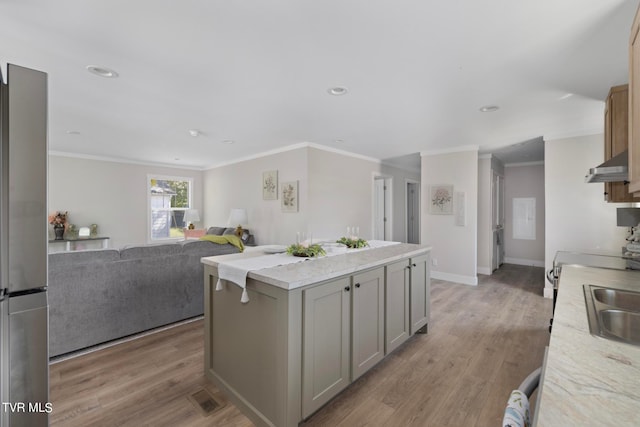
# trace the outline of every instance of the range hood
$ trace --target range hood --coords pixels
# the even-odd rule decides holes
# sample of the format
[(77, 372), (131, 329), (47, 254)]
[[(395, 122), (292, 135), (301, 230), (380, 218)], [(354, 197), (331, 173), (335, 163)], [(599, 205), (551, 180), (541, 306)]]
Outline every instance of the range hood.
[(624, 151), (594, 168), (590, 168), (588, 175), (585, 176), (585, 182), (589, 183), (596, 182), (617, 182), (628, 181), (628, 151)]

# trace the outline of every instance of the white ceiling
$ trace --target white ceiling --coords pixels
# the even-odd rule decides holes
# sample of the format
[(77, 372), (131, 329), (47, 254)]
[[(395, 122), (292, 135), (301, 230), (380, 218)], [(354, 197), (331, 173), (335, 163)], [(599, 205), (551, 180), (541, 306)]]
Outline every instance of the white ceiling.
[[(535, 1), (485, 0), (420, 1), (416, 0), (260, 0), (228, 1), (182, 0), (93, 1), (85, 0), (5, 0), (0, 2), (0, 64), (5, 77), (7, 62), (48, 72), (49, 76), (49, 142), (51, 151), (199, 168), (218, 165), (306, 141), (381, 159), (475, 144), (485, 151), (542, 137), (546, 139), (602, 132), (603, 100), (611, 86), (628, 82), (628, 34), (639, 0), (539, 0)], [(85, 71), (88, 64), (109, 67), (120, 73), (117, 79), (100, 78)], [(349, 89), (345, 96), (330, 96), (327, 89), (338, 85)], [(483, 105), (498, 105), (501, 109), (490, 114), (478, 111)], [(203, 133), (194, 139), (188, 129), (197, 129)]]

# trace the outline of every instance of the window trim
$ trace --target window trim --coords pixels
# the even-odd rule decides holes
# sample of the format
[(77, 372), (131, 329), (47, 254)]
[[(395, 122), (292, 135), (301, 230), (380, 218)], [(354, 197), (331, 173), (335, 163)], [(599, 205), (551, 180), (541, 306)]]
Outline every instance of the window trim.
[(147, 174), (147, 180), (146, 189), (147, 199), (146, 203), (147, 207), (147, 242), (152, 243), (171, 242), (183, 240), (185, 237), (171, 237), (156, 239), (153, 238), (152, 225), (151, 191), (151, 179), (161, 180), (180, 181), (185, 181), (189, 183), (188, 196), (189, 206), (184, 208), (174, 208), (171, 210), (183, 210), (192, 209), (194, 204), (193, 196), (194, 194), (194, 177), (157, 174)]

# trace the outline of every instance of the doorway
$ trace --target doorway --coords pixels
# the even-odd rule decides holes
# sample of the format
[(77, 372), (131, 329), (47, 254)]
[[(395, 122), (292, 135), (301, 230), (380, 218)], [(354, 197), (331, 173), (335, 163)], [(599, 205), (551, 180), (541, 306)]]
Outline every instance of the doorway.
[(392, 240), (391, 229), (391, 220), (392, 194), (391, 190), (392, 186), (392, 178), (383, 176), (375, 175), (373, 183), (373, 240)]
[(493, 238), (492, 271), (497, 270), (504, 262), (505, 249), (504, 244), (504, 176), (499, 174), (494, 170), (492, 173), (492, 180), (491, 184), (492, 192), (492, 218)]
[(418, 181), (406, 180), (406, 242), (409, 243), (420, 244), (420, 184)]

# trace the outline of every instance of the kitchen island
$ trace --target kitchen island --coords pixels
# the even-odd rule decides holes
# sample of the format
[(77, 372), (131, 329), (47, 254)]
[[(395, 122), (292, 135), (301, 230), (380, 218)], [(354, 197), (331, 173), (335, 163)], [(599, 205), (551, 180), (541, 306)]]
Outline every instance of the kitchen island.
[(591, 335), (587, 315), (583, 285), (587, 284), (640, 291), (640, 272), (566, 265), (562, 269), (551, 337), (544, 365), (541, 383), (539, 388), (534, 420), (537, 427), (564, 426), (640, 426), (640, 347)]
[(259, 247), (245, 253), (203, 258), (205, 295), (205, 372), (208, 378), (225, 393), (234, 404), (257, 425), (276, 426), (296, 426), (417, 332), (427, 330), (430, 310), (430, 247), (400, 243), (374, 248), (349, 250), (345, 253), (296, 263), (248, 271), (246, 285), (249, 303), (241, 303), (242, 288), (231, 282), (223, 281), (217, 291), (219, 265), (233, 260), (268, 256)]

